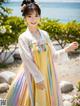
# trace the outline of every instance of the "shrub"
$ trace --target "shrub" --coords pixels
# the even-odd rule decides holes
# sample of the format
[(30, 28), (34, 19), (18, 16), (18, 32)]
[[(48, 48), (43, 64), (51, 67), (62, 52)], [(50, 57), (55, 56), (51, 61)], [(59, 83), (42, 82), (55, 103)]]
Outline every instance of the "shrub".
[(71, 106), (80, 106), (80, 96), (76, 96), (73, 101), (73, 105)]
[[(76, 41), (80, 44), (80, 23), (75, 20), (67, 23), (66, 22), (65, 28), (66, 26), (66, 32), (67, 38), (69, 42)], [(79, 47), (80, 47), (80, 46), (79, 45)]]
[(80, 90), (80, 81), (79, 81), (76, 87), (77, 87), (78, 93)]
[(77, 93), (75, 97), (74, 95), (72, 102), (72, 106), (80, 106), (80, 81), (79, 81), (76, 87), (77, 87)]
[[(80, 43), (80, 23), (74, 20), (67, 23), (64, 23), (64, 24), (60, 22), (58, 21), (60, 20), (53, 20), (46, 18), (44, 19), (42, 19), (40, 27), (41, 28), (45, 30), (49, 33), (51, 39), (53, 40), (57, 40), (58, 42), (61, 46), (63, 49), (65, 47), (66, 43), (70, 43), (74, 41), (78, 41), (76, 42)], [(79, 47), (80, 49), (80, 46)]]
[[(8, 14), (10, 14), (12, 10), (8, 8), (3, 7), (2, 4), (3, 0), (1, 3), (0, 1), (0, 61), (1, 63), (5, 63), (6, 60), (12, 55), (15, 50), (17, 45), (17, 41), (20, 34), (21, 33), (23, 32), (25, 28), (26, 28), (22, 19), (23, 18), (12, 16), (8, 16)], [(12, 51), (10, 55), (6, 58), (7, 50), (11, 49), (10, 48), (10, 44), (11, 45), (14, 44), (15, 46), (14, 50)], [(6, 51), (5, 54), (5, 56), (3, 60), (1, 60), (1, 56), (3, 56), (1, 54), (5, 51)]]
[(63, 24), (58, 21), (60, 20), (52, 20), (47, 18), (43, 18), (45, 19), (42, 19), (40, 28), (41, 28), (49, 33), (51, 39), (53, 40), (57, 40), (59, 44), (60, 44), (62, 48), (65, 46), (64, 37), (64, 28), (63, 30), (64, 26)]

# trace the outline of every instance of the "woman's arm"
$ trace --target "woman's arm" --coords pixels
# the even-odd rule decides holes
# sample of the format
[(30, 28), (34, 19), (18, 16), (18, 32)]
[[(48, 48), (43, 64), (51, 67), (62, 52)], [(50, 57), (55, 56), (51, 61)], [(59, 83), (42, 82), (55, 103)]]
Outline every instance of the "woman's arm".
[(29, 47), (25, 38), (23, 40), (23, 36), (22, 39), (20, 36), (19, 38), (19, 42), (18, 40), (20, 54), (23, 62), (24, 66), (27, 67), (26, 74), (28, 70), (30, 74), (31, 73), (36, 83), (42, 82), (44, 79), (40, 71), (36, 65), (33, 60), (33, 58), (30, 51)]
[(61, 62), (65, 62), (69, 60), (68, 56), (68, 52), (72, 51), (76, 51), (74, 50), (78, 48), (78, 43), (77, 42), (73, 42), (69, 44), (70, 45), (64, 48), (65, 49), (57, 50), (55, 49), (49, 36), (47, 32), (45, 32), (45, 35), (48, 41), (49, 42), (52, 49), (53, 55), (55, 59), (56, 60)]

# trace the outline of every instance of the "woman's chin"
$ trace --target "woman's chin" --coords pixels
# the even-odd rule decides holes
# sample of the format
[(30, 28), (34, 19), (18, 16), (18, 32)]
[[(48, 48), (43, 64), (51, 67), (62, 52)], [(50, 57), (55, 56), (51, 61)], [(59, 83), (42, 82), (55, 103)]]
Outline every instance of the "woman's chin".
[(31, 24), (30, 26), (35, 28), (39, 25), (36, 24)]

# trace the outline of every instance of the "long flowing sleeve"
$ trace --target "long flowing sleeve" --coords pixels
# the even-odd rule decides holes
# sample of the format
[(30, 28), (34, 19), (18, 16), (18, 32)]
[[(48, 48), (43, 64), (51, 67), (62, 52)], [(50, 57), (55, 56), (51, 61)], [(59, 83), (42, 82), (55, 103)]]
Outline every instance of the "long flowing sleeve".
[(20, 55), (22, 59), (22, 61), (24, 65), (25, 68), (26, 66), (26, 73), (28, 73), (29, 72), (33, 77), (35, 81), (35, 83), (38, 83), (44, 80), (44, 79), (40, 71), (35, 63), (34, 64), (33, 58), (30, 51), (28, 43), (24, 40), (27, 40), (24, 38), (23, 40), (23, 36), (22, 38), (20, 37), (19, 36), (18, 42)]
[(45, 35), (48, 41), (49, 42), (52, 49), (53, 56), (56, 62), (60, 62), (63, 63), (69, 61), (68, 53), (64, 51), (66, 50), (65, 49), (57, 50), (55, 48), (53, 45), (53, 44), (47, 32), (45, 32)]

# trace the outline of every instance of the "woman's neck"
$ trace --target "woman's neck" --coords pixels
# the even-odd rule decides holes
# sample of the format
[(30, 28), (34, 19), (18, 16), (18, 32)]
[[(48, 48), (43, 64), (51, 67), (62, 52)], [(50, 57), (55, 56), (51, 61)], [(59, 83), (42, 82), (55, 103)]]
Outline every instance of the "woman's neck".
[(28, 25), (28, 27), (31, 33), (33, 33), (33, 34), (38, 32), (39, 31), (38, 28), (33, 27), (29, 27)]
[(37, 37), (38, 39), (40, 36), (40, 32), (38, 28), (37, 26), (37, 28), (33, 27), (28, 27), (30, 32), (32, 33), (32, 35)]
[(39, 29), (38, 28), (34, 28), (28, 27), (30, 32), (31, 32), (34, 37), (36, 37), (36, 39), (40, 39), (41, 35)]

